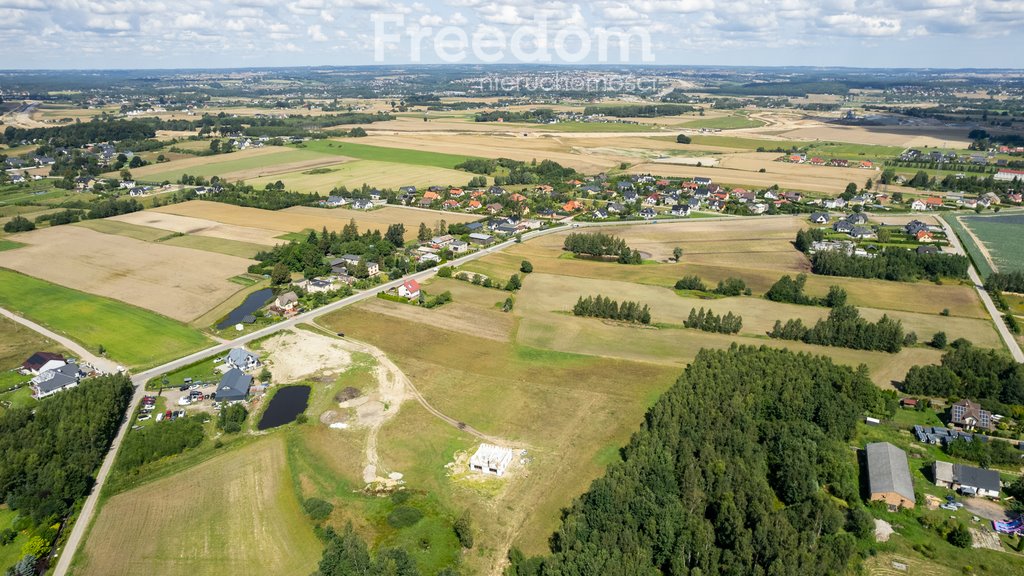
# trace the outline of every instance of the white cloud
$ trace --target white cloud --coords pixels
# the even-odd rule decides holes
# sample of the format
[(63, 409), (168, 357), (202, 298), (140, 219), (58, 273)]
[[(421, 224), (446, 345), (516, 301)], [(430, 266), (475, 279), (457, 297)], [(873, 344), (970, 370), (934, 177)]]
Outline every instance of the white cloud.
[(88, 19), (86, 23), (86, 27), (93, 30), (116, 31), (125, 31), (131, 29), (131, 24), (126, 20), (122, 19), (110, 18), (94, 17)]
[(312, 25), (307, 28), (307, 33), (314, 42), (324, 42), (328, 41), (328, 37), (324, 34), (320, 25), (316, 24), (317, 25)]
[(823, 17), (822, 21), (834, 32), (851, 36), (866, 36), (871, 37), (899, 35), (901, 28), (901, 23), (899, 19), (870, 16), (848, 13)]

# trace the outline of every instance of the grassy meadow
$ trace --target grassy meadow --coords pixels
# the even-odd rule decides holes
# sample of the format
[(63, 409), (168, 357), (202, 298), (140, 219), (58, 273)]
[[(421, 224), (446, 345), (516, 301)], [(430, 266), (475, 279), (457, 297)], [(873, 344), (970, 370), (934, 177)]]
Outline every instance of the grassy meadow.
[(57, 332), (65, 334), (91, 350), (97, 350), (100, 345), (105, 347), (109, 356), (126, 365), (136, 367), (154, 365), (183, 356), (212, 344), (204, 335), (172, 319), (114, 300), (81, 292), (10, 271), (0, 269), (0, 306), (19, 313)]
[(1024, 251), (1020, 247), (1021, 231), (1024, 226), (1024, 213), (984, 216), (966, 216), (960, 218), (960, 222), (975, 234), (988, 251), (998, 271), (1005, 272), (1017, 270), (1024, 270)]

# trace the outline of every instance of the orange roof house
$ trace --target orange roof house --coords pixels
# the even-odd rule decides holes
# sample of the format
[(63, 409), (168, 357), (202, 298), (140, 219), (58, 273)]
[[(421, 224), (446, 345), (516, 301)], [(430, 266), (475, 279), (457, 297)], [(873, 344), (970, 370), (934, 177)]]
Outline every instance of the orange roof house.
[(435, 192), (431, 191), (428, 191), (424, 193), (423, 198), (427, 200), (436, 200), (440, 198), (440, 195)]
[(575, 200), (571, 200), (563, 205), (563, 210), (567, 212), (571, 212), (581, 210), (583, 209), (583, 205), (579, 202)]

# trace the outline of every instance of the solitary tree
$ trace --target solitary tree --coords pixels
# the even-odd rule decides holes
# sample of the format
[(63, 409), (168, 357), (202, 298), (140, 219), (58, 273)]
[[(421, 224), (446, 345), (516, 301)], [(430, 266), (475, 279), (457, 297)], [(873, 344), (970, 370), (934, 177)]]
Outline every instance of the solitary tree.
[(692, 140), (691, 139), (690, 137), (684, 134), (679, 134), (676, 139), (677, 143), (684, 144), (690, 144)]
[(940, 331), (940, 332), (935, 333), (932, 339), (931, 344), (934, 348), (941, 349), (945, 349), (947, 345), (947, 336), (945, 332)]
[(532, 273), (533, 269), (532, 263), (527, 260), (523, 260), (521, 263), (520, 271), (525, 274)]
[(675, 247), (673, 250), (673, 259), (678, 263), (681, 258), (683, 254), (683, 249), (680, 247)]

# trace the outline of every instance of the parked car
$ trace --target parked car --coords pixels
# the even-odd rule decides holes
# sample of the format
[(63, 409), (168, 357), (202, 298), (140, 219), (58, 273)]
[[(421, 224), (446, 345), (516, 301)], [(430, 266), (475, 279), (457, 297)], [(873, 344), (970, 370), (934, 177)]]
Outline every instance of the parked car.
[(184, 410), (180, 410), (174, 413), (175, 418), (182, 417), (183, 417), (187, 414), (186, 413)]
[(148, 414), (142, 414), (144, 415), (140, 415), (137, 419), (139, 421), (146, 421), (150, 419), (152, 415)]
[(172, 411), (170, 410), (166, 410), (164, 414), (164, 419), (170, 419), (172, 416)]
[(186, 384), (179, 387), (179, 391), (187, 391), (189, 388), (190, 387)]
[(159, 414), (157, 414), (155, 422), (160, 422), (164, 420), (165, 416), (164, 412)]
[(203, 400), (209, 400), (210, 398), (210, 394), (204, 394), (202, 397)]

